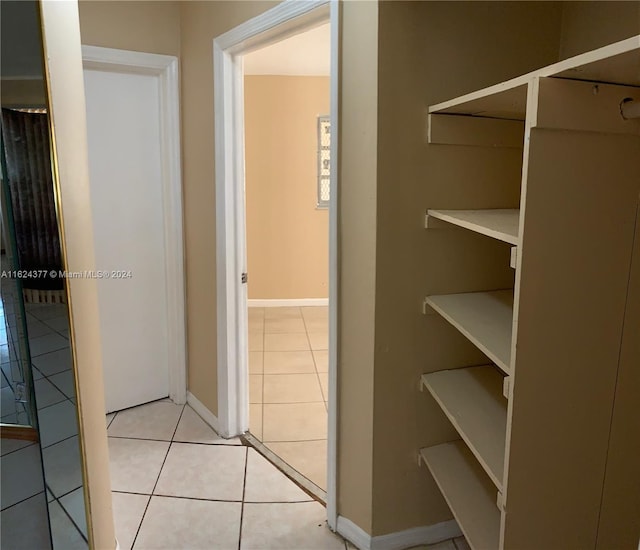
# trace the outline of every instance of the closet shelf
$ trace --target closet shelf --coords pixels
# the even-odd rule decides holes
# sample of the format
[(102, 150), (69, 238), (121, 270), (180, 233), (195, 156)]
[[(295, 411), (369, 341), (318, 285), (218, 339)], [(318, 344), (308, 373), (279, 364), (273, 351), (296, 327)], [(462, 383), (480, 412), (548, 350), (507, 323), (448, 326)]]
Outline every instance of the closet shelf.
[(449, 322), (473, 343), (506, 373), (510, 373), (513, 314), (513, 290), (508, 290), (442, 295), (433, 295), (426, 298), (426, 303)]
[(514, 209), (459, 210), (433, 210), (429, 209), (426, 215), (466, 229), (515, 245), (520, 243), (518, 238), (520, 209)]
[(625, 40), (558, 62), (515, 78), (429, 107), (428, 113), (463, 115), (516, 120), (525, 120), (528, 83), (537, 77), (553, 77), (604, 83), (640, 86), (640, 73), (637, 69), (640, 65), (640, 50), (638, 46), (638, 35)]
[(492, 366), (474, 367), (441, 371), (422, 375), (421, 382), (431, 393), (498, 489), (502, 492), (502, 482), (504, 466), (507, 410), (507, 401), (503, 396), (503, 376)]
[(486, 476), (469, 450), (461, 440), (419, 450), (420, 457), (426, 463), (467, 540), (473, 550), (495, 550), (499, 548), (500, 526), (500, 512), (496, 504), (496, 493), (495, 488)]

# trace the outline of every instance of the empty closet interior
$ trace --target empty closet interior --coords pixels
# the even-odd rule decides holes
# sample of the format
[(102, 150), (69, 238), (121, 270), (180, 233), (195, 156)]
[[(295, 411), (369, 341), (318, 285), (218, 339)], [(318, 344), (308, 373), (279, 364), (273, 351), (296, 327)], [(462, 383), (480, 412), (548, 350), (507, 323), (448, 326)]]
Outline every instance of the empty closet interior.
[[(395, 201), (420, 203), (425, 225), (420, 229), (397, 220), (394, 232), (408, 236), (398, 248), (414, 255), (405, 265), (415, 278), (414, 293), (407, 301), (423, 314), (416, 329), (421, 344), (411, 343), (421, 356), (414, 369), (422, 402), (413, 408), (418, 435), (415, 445), (426, 481), (415, 498), (427, 523), (434, 524), (446, 518), (437, 501), (441, 496), (474, 550), (562, 548), (637, 548), (640, 531), (639, 413), (632, 396), (639, 394), (640, 335), (640, 9), (637, 2), (463, 3), (433, 3), (399, 9), (380, 8), (380, 66), (398, 75), (397, 90), (380, 85), (381, 102), (400, 102), (400, 93), (408, 91), (407, 105), (379, 118), (379, 205), (390, 199), (392, 184), (406, 183), (403, 196), (395, 190)], [(418, 145), (415, 122), (409, 122), (412, 98), (422, 97), (422, 142)], [(378, 258), (401, 272), (399, 253), (378, 248)], [(391, 40), (408, 21), (413, 30), (404, 35), (405, 44), (394, 46)], [(421, 154), (412, 168), (405, 157)], [(392, 162), (398, 167), (385, 189)], [(421, 61), (407, 44), (421, 48)], [(411, 66), (420, 76), (403, 75)], [(378, 216), (385, 217), (385, 206), (379, 206)]]

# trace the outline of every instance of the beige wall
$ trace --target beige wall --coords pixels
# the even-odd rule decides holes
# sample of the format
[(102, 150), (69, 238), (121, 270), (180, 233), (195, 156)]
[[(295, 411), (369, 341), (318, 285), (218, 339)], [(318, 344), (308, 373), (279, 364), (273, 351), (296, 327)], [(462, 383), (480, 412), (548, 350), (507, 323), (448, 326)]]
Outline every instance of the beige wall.
[(245, 151), (247, 251), (250, 299), (275, 299), (328, 298), (328, 208), (317, 209), (317, 116), (329, 114), (329, 77), (315, 76), (245, 76)]
[[(564, 57), (587, 48), (590, 35), (602, 39), (600, 10), (626, 14), (615, 29), (628, 29), (637, 7), (616, 5), (605, 9), (606, 2), (581, 6), (551, 2), (342, 2), (339, 149), (339, 256), (338, 397), (340, 421), (338, 432), (338, 512), (375, 536), (450, 519), (450, 513), (426, 470), (417, 468), (417, 447), (454, 438), (455, 433), (435, 406), (417, 388), (418, 375), (428, 366), (436, 368), (439, 333), (428, 330), (419, 309), (422, 297), (433, 290), (427, 281), (436, 268), (430, 260), (430, 244), (421, 228), (424, 210), (439, 200), (438, 160), (428, 154), (424, 141), (424, 111), (427, 106), (556, 61), (560, 51)], [(274, 6), (278, 2), (83, 2), (81, 8), (83, 43), (181, 55), (183, 165), (189, 368), (189, 390), (214, 413), (218, 414), (216, 354), (214, 136), (212, 38)]]
[(563, 3), (561, 44), (560, 49), (560, 59), (564, 59), (596, 48), (640, 34), (640, 2), (636, 1), (568, 1)]
[[(507, 288), (513, 276), (507, 268), (485, 270), (479, 278), (476, 266), (483, 260), (458, 254), (451, 239), (431, 237), (422, 227), (426, 208), (465, 208), (447, 189), (460, 188), (462, 171), (457, 171), (453, 155), (447, 159), (443, 146), (425, 145), (425, 111), (427, 106), (504, 80), (556, 61), (559, 46), (560, 6), (552, 2), (385, 2), (380, 4), (378, 50), (377, 218), (376, 229), (374, 414), (373, 423), (373, 478), (372, 531), (375, 536), (451, 519), (451, 514), (426, 468), (418, 468), (417, 449), (459, 437), (433, 400), (417, 388), (420, 375), (425, 372), (474, 364), (483, 359), (471, 344), (435, 316), (421, 315), (421, 301), (427, 294), (479, 290), (478, 284), (496, 288)], [(499, 191), (476, 148), (466, 148), (467, 162), (477, 162), (478, 181), (469, 181), (465, 188), (477, 207), (503, 194)], [(521, 153), (516, 150), (504, 160), (515, 176), (510, 199), (517, 201)], [(445, 258), (448, 268), (458, 265), (455, 282), (438, 266)], [(342, 308), (342, 321), (363, 315), (359, 310)], [(497, 257), (494, 243), (479, 243), (486, 255)], [(343, 143), (342, 160), (350, 154)], [(343, 189), (351, 183), (343, 178), (341, 185)]]
[(180, 1), (148, 1), (80, 0), (79, 6), (82, 44), (97, 46), (170, 55), (180, 55)]
[(341, 64), (339, 76), (339, 154), (338, 159), (339, 181), (338, 192), (339, 202), (338, 239), (339, 266), (338, 301), (338, 411), (339, 416), (337, 469), (338, 475), (337, 504), (338, 513), (352, 521), (368, 533), (372, 533), (373, 471), (374, 425), (373, 421), (375, 332), (376, 285), (377, 175), (378, 105), (378, 4), (374, 2), (346, 2), (341, 5)]
[(215, 341), (216, 329), (215, 199), (214, 174), (213, 43), (215, 37), (274, 6), (278, 2), (190, 1), (181, 4), (182, 117), (184, 209), (185, 228), (186, 262), (189, 376), (189, 390), (214, 414), (218, 415), (216, 358), (217, 350)]

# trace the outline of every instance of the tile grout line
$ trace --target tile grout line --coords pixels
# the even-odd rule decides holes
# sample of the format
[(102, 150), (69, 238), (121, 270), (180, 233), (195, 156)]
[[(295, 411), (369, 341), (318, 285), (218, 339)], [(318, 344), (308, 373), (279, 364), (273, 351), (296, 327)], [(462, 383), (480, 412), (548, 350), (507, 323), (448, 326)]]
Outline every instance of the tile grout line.
[(23, 503), (28, 500), (37, 496), (44, 493), (45, 501), (47, 500), (46, 493), (46, 484), (45, 487), (42, 491), (40, 491), (20, 500), (21, 501), (15, 502), (15, 503), (5, 507), (0, 510), (0, 513), (4, 513), (6, 511), (18, 505)]
[[(66, 508), (63, 503), (58, 500), (60, 499), (55, 499), (55, 500), (58, 504), (64, 513), (78, 532), (84, 541), (88, 544), (88, 540), (86, 536), (84, 535), (79, 527), (71, 516), (71, 515)], [(47, 501), (47, 509), (49, 503)], [(45, 493), (45, 500), (46, 498), (46, 491)]]
[(186, 404), (184, 404), (181, 411), (177, 422), (170, 442), (157, 477), (146, 505), (131, 545), (132, 550), (135, 548), (135, 544), (138, 538), (141, 527), (143, 523), (151, 501), (160, 478), (169, 453), (173, 444), (173, 436), (174, 438), (183, 415)]
[(318, 382), (320, 389), (321, 395), (322, 395), (325, 407), (325, 410), (328, 414), (328, 408), (327, 403), (328, 399), (328, 395), (325, 395), (320, 378), (318, 370), (315, 356), (312, 348), (311, 350), (311, 345), (308, 328), (307, 329), (306, 321), (303, 315), (303, 322), (307, 336), (307, 340), (308, 340), (311, 351), (312, 359), (314, 363), (316, 378)]
[(248, 452), (249, 448), (248, 445), (245, 449), (245, 464), (243, 482), (243, 487), (241, 504), (239, 529), (238, 538), (238, 550), (241, 550), (242, 540), (243, 517), (244, 513), (244, 501), (246, 493), (247, 478), (248, 462)]
[(46, 446), (41, 446), (42, 451), (43, 450), (48, 449), (58, 444), (69, 440), (73, 438), (78, 436), (78, 433), (76, 433), (72, 435), (50, 444)]
[[(260, 439), (263, 440), (265, 433), (265, 419), (264, 396), (264, 365), (266, 346), (266, 312), (263, 308), (263, 337), (262, 364), (263, 368), (262, 379), (262, 397), (260, 405), (261, 411), (261, 418)], [(243, 508), (244, 510), (244, 503)]]

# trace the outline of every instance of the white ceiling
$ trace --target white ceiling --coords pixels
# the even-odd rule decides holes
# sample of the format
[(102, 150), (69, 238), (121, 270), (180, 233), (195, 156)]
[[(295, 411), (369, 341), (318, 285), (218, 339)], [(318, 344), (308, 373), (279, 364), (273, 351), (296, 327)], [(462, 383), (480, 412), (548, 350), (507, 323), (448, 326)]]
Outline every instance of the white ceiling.
[(250, 53), (244, 56), (244, 69), (246, 75), (287, 75), (310, 76), (330, 76), (330, 24), (326, 24)]

